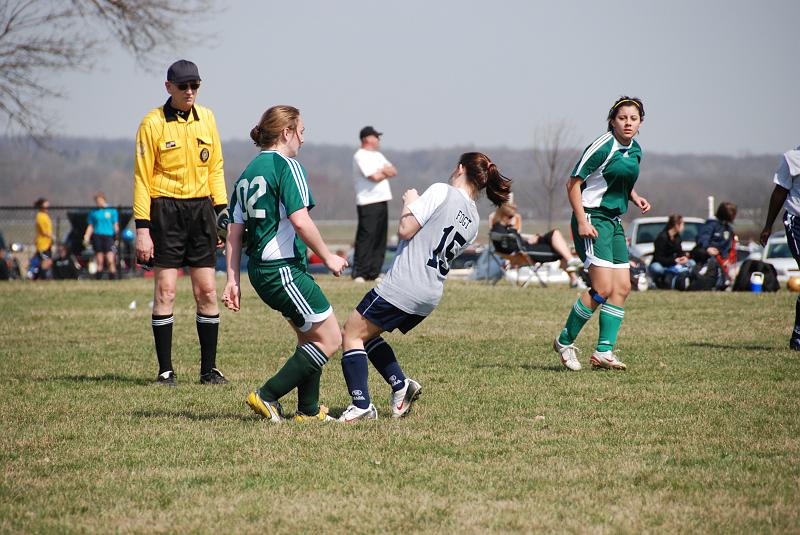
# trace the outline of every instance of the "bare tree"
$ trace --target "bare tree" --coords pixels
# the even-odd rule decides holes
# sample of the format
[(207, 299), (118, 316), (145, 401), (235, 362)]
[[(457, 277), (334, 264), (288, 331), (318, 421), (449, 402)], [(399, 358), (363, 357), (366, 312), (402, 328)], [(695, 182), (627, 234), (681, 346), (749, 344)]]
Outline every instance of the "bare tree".
[(205, 19), (210, 13), (210, 0), (185, 0), (181, 2), (166, 0), (2, 0), (0, 4), (0, 115), (6, 116), (8, 132), (28, 135), (40, 145), (45, 145), (50, 133), (51, 114), (42, 105), (43, 101), (64, 95), (53, 84), (59, 73), (69, 70), (90, 70), (110, 38), (132, 54), (143, 68), (177, 46), (188, 43), (185, 22)]
[(547, 228), (551, 228), (554, 217), (555, 200), (558, 193), (563, 191), (571, 168), (579, 154), (573, 139), (573, 129), (566, 121), (562, 120), (557, 122), (546, 124), (536, 129), (534, 156), (535, 167), (539, 175), (539, 179), (543, 196), (542, 202), (547, 221)]

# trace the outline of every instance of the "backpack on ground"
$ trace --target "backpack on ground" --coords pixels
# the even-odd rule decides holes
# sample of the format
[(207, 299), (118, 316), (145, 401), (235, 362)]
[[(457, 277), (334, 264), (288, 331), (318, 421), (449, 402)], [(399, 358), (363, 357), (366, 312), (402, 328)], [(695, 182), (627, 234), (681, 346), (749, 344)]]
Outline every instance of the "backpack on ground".
[(775, 267), (769, 263), (758, 260), (746, 260), (741, 266), (733, 284), (733, 291), (750, 291), (750, 279), (753, 272), (762, 272), (764, 277), (762, 291), (765, 292), (776, 292), (779, 288), (779, 284)]
[(699, 263), (692, 268), (691, 275), (691, 280), (688, 291), (708, 291), (724, 289), (725, 285), (725, 276), (719, 263), (715, 258), (709, 257), (705, 263)]

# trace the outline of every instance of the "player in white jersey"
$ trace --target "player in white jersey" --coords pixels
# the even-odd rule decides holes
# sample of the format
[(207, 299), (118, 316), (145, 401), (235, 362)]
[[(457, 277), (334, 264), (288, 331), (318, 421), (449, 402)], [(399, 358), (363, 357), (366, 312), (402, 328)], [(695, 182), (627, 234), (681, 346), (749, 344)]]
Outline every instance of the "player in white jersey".
[(444, 282), (454, 259), (476, 239), (480, 219), (474, 201), (485, 188), (488, 197), (497, 207), (507, 201), (510, 193), (510, 181), (501, 175), (496, 165), (484, 154), (473, 152), (462, 155), (448, 183), (435, 183), (420, 196), (414, 188), (405, 192), (399, 226), (400, 245), (393, 264), (383, 281), (366, 295), (349, 317), (344, 326), (342, 368), (352, 401), (339, 419), (344, 422), (377, 418), (377, 410), (371, 401), (368, 389), (368, 358), (392, 388), (392, 416), (398, 418), (406, 415), (421, 391), (420, 384), (404, 375), (392, 348), (381, 336), (382, 332), (398, 329), (405, 334), (427, 317), (441, 300)]
[[(760, 240), (765, 247), (771, 233), (774, 222), (781, 208), (785, 209), (783, 220), (790, 251), (800, 267), (800, 145), (794, 150), (787, 151), (782, 157), (773, 179), (775, 186), (771, 195), (765, 225), (761, 233)], [(800, 296), (797, 297), (796, 306), (795, 324), (789, 345), (791, 350), (800, 350)]]

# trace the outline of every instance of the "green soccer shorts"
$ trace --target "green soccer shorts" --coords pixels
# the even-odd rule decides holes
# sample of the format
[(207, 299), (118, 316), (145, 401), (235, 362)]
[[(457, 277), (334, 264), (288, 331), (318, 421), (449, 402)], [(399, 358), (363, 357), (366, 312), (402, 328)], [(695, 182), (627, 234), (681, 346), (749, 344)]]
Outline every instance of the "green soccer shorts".
[(324, 320), (333, 313), (332, 307), (320, 288), (312, 277), (299, 265), (265, 266), (251, 261), (248, 265), (248, 274), (252, 285), (263, 301), (273, 309), (278, 311), (302, 332), (306, 332), (312, 328), (313, 324)]
[(627, 244), (623, 228), (620, 219), (612, 219), (587, 213), (587, 220), (594, 226), (598, 233), (597, 237), (593, 239), (580, 237), (578, 233), (578, 224), (575, 215), (572, 216), (571, 225), (576, 251), (586, 268), (592, 265), (617, 269), (630, 269)]

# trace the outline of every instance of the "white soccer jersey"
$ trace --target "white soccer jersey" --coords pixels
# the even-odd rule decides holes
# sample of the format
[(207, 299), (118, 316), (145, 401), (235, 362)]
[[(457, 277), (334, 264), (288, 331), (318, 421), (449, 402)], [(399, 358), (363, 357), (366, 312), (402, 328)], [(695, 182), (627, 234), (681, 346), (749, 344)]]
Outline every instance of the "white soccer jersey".
[(375, 289), (381, 297), (404, 312), (425, 316), (429, 315), (440, 301), (443, 291), (443, 285), (454, 259), (475, 240), (478, 232), (479, 218), (476, 205), (467, 192), (444, 183), (435, 183), (416, 200), (409, 205), (409, 209), (422, 227), (412, 239), (400, 243), (394, 262), (383, 280)]
[(797, 149), (788, 151), (784, 154), (774, 176), (773, 182), (789, 191), (784, 206), (787, 212), (795, 216), (800, 216), (800, 146)]

